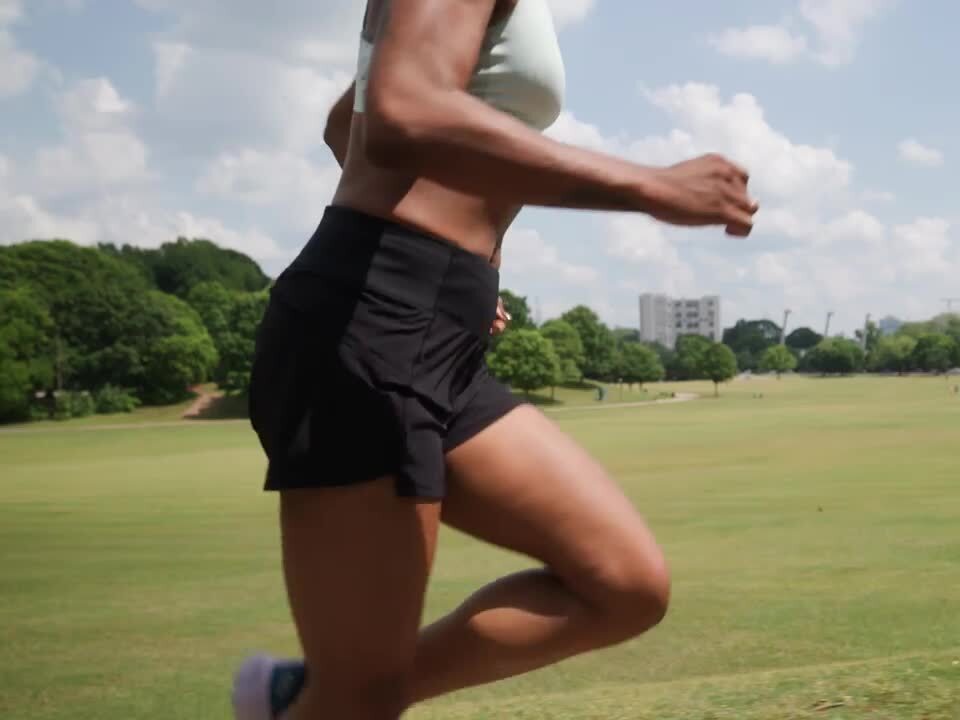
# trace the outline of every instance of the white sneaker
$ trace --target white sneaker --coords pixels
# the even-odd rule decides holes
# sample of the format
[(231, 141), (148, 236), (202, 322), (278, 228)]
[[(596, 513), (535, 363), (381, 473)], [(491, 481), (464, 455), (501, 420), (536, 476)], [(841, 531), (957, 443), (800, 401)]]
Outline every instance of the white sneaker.
[(231, 696), (235, 720), (277, 720), (292, 705), (305, 683), (306, 677), (306, 668), (301, 660), (279, 660), (265, 654), (255, 654), (247, 658), (235, 672)]

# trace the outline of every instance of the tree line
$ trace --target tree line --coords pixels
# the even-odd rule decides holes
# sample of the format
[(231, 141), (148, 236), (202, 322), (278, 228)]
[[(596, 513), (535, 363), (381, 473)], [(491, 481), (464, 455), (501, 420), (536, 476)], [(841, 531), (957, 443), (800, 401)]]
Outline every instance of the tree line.
[(208, 241), (181, 238), (156, 249), (112, 246), (81, 247), (65, 240), (35, 241), (0, 247), (0, 422), (128, 411), (141, 404), (169, 404), (188, 398), (193, 384), (212, 380), (228, 390), (244, 390), (249, 376), (255, 328), (265, 308), (270, 280), (252, 259)]
[[(33, 241), (0, 247), (0, 423), (125, 411), (143, 404), (170, 404), (189, 398), (191, 386), (211, 380), (228, 392), (244, 392), (249, 380), (256, 328), (266, 307), (270, 279), (251, 258), (203, 239), (180, 238), (155, 249), (108, 245), (81, 247), (65, 240)], [(590, 308), (581, 305), (537, 326), (526, 299), (505, 289), (501, 295), (512, 320), (504, 333), (492, 339), (489, 363), (492, 373), (523, 393), (593, 381), (644, 384), (667, 380), (712, 380), (717, 386), (742, 371), (842, 374), (861, 372), (942, 372), (960, 365), (960, 315), (943, 315), (926, 322), (904, 324), (894, 335), (883, 335), (872, 322), (854, 338), (824, 337), (804, 326), (783, 337), (781, 328), (769, 320), (741, 320), (726, 330), (720, 343), (696, 335), (680, 336), (674, 348), (641, 342), (638, 329), (607, 327)]]

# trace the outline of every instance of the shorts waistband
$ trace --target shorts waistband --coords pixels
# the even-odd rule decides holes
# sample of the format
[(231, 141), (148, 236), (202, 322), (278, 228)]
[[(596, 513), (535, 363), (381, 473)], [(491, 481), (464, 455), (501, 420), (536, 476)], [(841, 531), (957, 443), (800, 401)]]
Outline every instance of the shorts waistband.
[(328, 206), (316, 231), (284, 275), (307, 275), (314, 281), (351, 290), (363, 289), (417, 309), (443, 312), (477, 335), (485, 339), (495, 318), (500, 273), (487, 260), (448, 241), (425, 232), (342, 206)]

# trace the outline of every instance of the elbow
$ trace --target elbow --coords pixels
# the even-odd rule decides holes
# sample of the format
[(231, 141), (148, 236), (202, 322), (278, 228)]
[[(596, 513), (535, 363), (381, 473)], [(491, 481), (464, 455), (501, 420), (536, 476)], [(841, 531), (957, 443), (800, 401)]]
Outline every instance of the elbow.
[(363, 141), (364, 151), (368, 162), (383, 169), (400, 171), (410, 169), (422, 153), (425, 137), (423, 125), (422, 111), (418, 113), (410, 100), (388, 97), (377, 97), (372, 92), (366, 107), (366, 120)]

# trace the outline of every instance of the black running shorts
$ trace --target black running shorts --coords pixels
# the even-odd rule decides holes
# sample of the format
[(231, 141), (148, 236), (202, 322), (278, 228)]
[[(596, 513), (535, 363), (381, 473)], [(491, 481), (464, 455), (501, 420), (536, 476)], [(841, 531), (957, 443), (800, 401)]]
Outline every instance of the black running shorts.
[(258, 332), (249, 397), (251, 421), (268, 459), (266, 490), (350, 485), (386, 476), (395, 476), (398, 495), (441, 499), (445, 490), (445, 454), (515, 408), (520, 402), (488, 372), (485, 357), (498, 300), (499, 274), (486, 260), (445, 241), (347, 208), (329, 207), (312, 239), (276, 282)]

